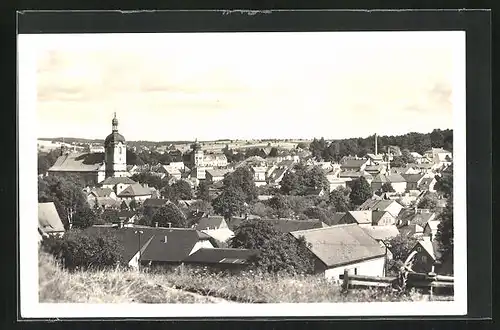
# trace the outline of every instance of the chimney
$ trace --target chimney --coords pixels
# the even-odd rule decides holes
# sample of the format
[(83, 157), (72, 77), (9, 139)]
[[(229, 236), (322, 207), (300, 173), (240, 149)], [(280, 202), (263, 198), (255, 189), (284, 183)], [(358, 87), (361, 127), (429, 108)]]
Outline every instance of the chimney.
[(171, 228), (172, 223), (170, 221), (168, 224), (168, 228)]
[(155, 222), (155, 227), (158, 227), (158, 222)]
[(120, 220), (119, 224), (119, 228), (123, 228), (124, 226), (124, 221), (122, 220)]

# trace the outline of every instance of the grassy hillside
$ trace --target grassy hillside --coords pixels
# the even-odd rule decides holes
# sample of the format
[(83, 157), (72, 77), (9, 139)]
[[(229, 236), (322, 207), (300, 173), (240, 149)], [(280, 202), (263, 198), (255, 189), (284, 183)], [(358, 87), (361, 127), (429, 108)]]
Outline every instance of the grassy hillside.
[(215, 274), (208, 274), (202, 270), (180, 269), (166, 273), (142, 272), (118, 269), (109, 271), (81, 271), (71, 273), (62, 269), (48, 254), (41, 254), (39, 261), (39, 302), (118, 303), (227, 303), (231, 302), (252, 303), (344, 302), (407, 301), (426, 301), (428, 297), (419, 293), (401, 294), (390, 291), (382, 291), (373, 289), (357, 290), (350, 290), (348, 294), (341, 293), (339, 287), (319, 277), (309, 276), (283, 277), (248, 273), (236, 276), (223, 276)]

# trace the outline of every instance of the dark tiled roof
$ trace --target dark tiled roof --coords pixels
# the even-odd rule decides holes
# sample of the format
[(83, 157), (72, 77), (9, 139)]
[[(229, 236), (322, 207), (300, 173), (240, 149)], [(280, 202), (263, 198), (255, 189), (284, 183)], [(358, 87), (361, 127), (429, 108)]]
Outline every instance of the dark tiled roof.
[[(180, 262), (187, 257), (197, 242), (201, 240), (207, 240), (211, 237), (194, 229), (163, 228), (141, 227), (141, 245), (149, 243), (141, 255), (141, 260), (146, 261)], [(139, 242), (138, 234), (134, 233), (140, 228), (128, 228), (90, 227), (85, 230), (91, 233), (96, 233), (106, 231), (113, 233), (123, 247), (123, 258), (128, 261), (138, 252)], [(165, 243), (165, 236), (167, 236), (167, 243)]]
[(374, 225), (378, 223), (378, 221), (387, 213), (389, 212), (383, 211), (372, 211), (372, 222)]
[(65, 230), (62, 222), (57, 211), (53, 202), (48, 202), (46, 203), (38, 203), (38, 225), (41, 230), (46, 233), (57, 232), (64, 232)]
[(327, 225), (331, 226), (339, 224), (339, 222), (346, 214), (346, 212), (335, 212), (335, 214), (331, 217), (327, 219), (324, 221)]
[(327, 267), (331, 267), (358, 262), (366, 259), (373, 258), (385, 255), (386, 251), (381, 245), (356, 224), (350, 224), (346, 225), (341, 225), (309, 230), (292, 232), (291, 234), (297, 238), (304, 236), (305, 240), (312, 245), (310, 250), (315, 254), (317, 258), (323, 262)]
[(216, 264), (246, 264), (253, 257), (258, 255), (259, 251), (255, 250), (245, 249), (234, 249), (212, 248), (203, 248), (198, 250), (194, 253), (188, 256), (184, 261), (186, 263)]
[(135, 184), (136, 182), (127, 177), (108, 177), (108, 178), (104, 180), (101, 184), (104, 185), (113, 185), (113, 186), (121, 183), (122, 184)]
[(394, 203), (398, 203), (396, 201), (392, 200), (384, 200), (370, 199), (366, 201), (362, 204), (362, 205), (358, 207), (358, 210), (364, 210), (385, 211), (388, 207)]

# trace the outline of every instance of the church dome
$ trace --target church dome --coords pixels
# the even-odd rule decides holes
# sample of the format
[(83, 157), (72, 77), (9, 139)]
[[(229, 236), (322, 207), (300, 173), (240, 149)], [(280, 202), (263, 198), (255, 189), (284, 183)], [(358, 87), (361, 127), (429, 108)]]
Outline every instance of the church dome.
[(117, 132), (112, 132), (111, 134), (106, 137), (104, 144), (105, 147), (112, 143), (116, 143), (120, 142), (125, 143), (125, 139), (124, 136)]

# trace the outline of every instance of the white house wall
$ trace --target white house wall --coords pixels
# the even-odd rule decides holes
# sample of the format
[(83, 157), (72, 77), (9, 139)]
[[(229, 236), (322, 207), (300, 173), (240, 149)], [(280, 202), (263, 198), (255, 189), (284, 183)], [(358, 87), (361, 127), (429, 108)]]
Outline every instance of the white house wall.
[(394, 182), (396, 183), (391, 183), (392, 186), (395, 191), (399, 193), (404, 193), (406, 189), (406, 182)]
[(214, 248), (214, 247), (210, 242), (209, 240), (202, 240), (204, 241), (199, 241), (195, 244), (193, 248), (189, 254), (190, 255), (197, 251), (198, 250), (202, 248)]
[(381, 256), (381, 257), (374, 259), (333, 268), (326, 269), (324, 273), (325, 278), (333, 280), (339, 280), (339, 276), (344, 273), (344, 270), (347, 269), (350, 274), (355, 274), (355, 269), (356, 269), (356, 275), (374, 276), (385, 276), (385, 256)]

